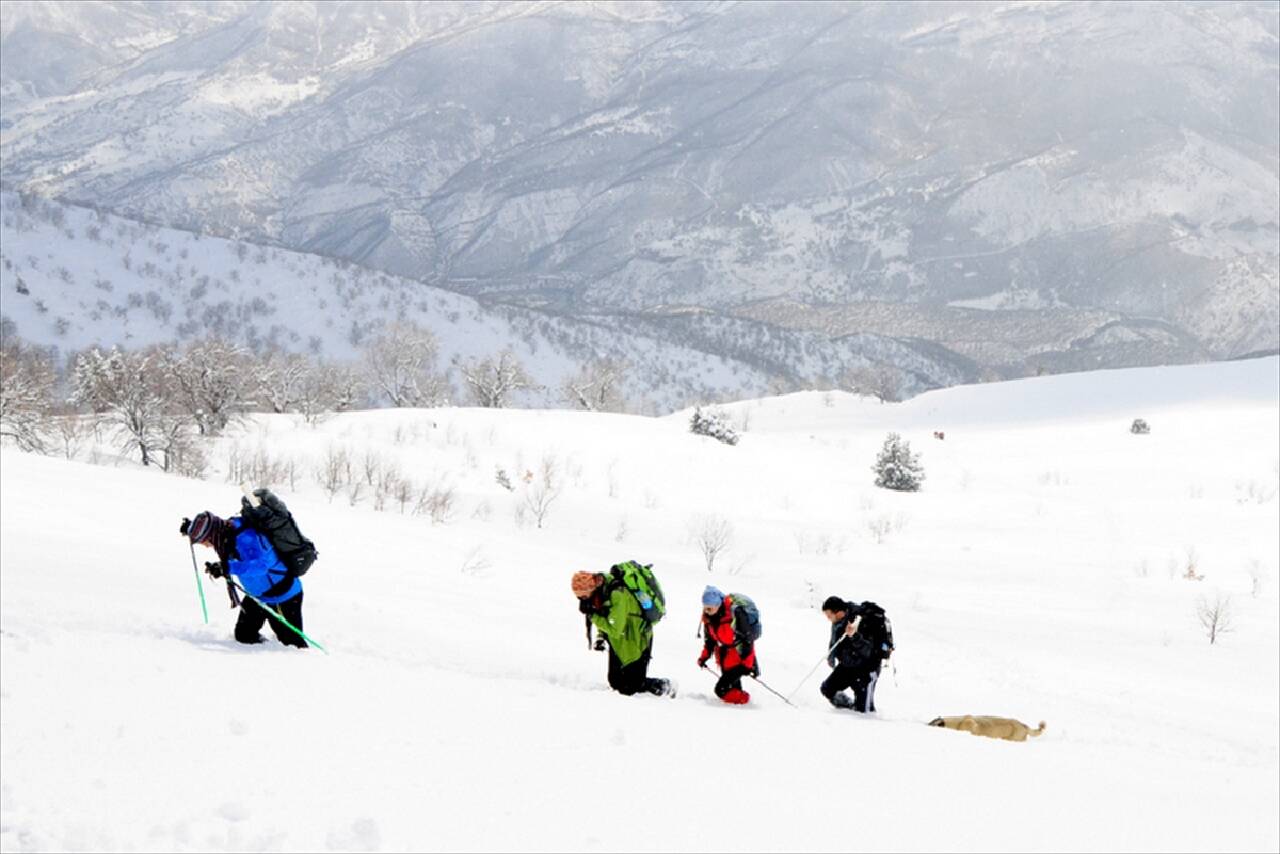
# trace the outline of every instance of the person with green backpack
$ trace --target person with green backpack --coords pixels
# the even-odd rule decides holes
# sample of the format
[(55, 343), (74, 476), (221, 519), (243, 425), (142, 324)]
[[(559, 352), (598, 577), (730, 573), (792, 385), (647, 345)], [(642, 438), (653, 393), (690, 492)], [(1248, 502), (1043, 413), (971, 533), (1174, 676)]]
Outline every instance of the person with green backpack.
[(672, 680), (650, 677), (647, 672), (652, 653), (653, 626), (665, 613), (665, 600), (650, 565), (642, 565), (633, 560), (612, 566), (608, 574), (577, 572), (572, 576), (571, 587), (579, 602), (579, 610), (585, 616), (588, 645), (591, 646), (592, 627), (599, 633), (594, 648), (608, 651), (609, 660), (607, 678), (612, 689), (626, 696), (642, 693), (675, 697), (676, 687)]

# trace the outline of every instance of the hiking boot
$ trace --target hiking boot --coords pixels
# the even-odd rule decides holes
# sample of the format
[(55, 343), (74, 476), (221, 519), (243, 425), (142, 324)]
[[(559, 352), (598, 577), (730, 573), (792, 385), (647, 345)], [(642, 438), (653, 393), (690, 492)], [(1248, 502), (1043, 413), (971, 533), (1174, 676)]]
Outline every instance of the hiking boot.
[(726, 692), (722, 698), (725, 703), (739, 705), (748, 703), (750, 699), (750, 695), (744, 690), (735, 688)]
[(855, 702), (844, 693), (839, 693), (832, 696), (830, 700), (833, 706), (842, 709), (855, 709)]

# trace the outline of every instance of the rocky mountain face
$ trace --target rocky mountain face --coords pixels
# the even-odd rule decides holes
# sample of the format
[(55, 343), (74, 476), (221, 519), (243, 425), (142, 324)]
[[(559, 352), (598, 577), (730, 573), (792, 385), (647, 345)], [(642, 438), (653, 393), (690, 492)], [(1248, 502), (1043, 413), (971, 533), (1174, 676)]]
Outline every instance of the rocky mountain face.
[(1228, 357), (1280, 347), (1280, 6), (1274, 3), (522, 3), (21, 3), (3, 3), (1, 174), (7, 188), (32, 190), (139, 219), (336, 257), (473, 296), (650, 332), (702, 349), (751, 351), (770, 364), (820, 353), (832, 370), (865, 358), (894, 360), (927, 385), (1035, 372)]

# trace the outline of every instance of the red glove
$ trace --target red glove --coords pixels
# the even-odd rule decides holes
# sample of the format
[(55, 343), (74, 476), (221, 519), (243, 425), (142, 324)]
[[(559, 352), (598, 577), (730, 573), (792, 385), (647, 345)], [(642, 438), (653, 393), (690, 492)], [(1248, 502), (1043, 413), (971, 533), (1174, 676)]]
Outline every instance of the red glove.
[(703, 652), (701, 654), (698, 659), (698, 666), (701, 668), (706, 668), (708, 660), (710, 656), (710, 652), (704, 648)]

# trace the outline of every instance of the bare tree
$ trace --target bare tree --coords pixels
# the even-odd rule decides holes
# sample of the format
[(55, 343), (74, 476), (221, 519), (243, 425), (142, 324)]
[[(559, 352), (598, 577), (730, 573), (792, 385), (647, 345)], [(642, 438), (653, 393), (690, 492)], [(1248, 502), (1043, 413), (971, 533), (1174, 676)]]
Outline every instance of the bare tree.
[(859, 394), (871, 396), (882, 402), (895, 402), (901, 400), (903, 388), (906, 381), (906, 374), (898, 368), (886, 365), (875, 365), (848, 370), (840, 379), (839, 388)]
[(48, 432), (57, 444), (60, 451), (66, 459), (74, 459), (84, 445), (95, 432), (94, 419), (77, 411), (73, 407), (65, 406), (55, 407)]
[(536, 387), (534, 382), (509, 348), (502, 352), (496, 360), (488, 358), (479, 361), (471, 360), (462, 369), (463, 377), (476, 405), (487, 408), (501, 408), (505, 406), (511, 393), (523, 389)]
[(1214, 644), (1220, 634), (1228, 633), (1233, 630), (1233, 614), (1230, 596), (1224, 596), (1219, 592), (1211, 603), (1204, 595), (1198, 599), (1196, 607), (1196, 614), (1209, 639), (1210, 643)]
[(714, 515), (699, 515), (690, 520), (688, 528), (691, 540), (701, 552), (704, 558), (708, 572), (712, 572), (716, 558), (732, 545), (734, 527), (726, 518)]
[(303, 395), (303, 390), (314, 368), (310, 359), (301, 354), (272, 350), (257, 365), (254, 374), (259, 399), (278, 414), (296, 410)]
[(415, 488), (412, 482), (406, 478), (399, 478), (394, 485), (392, 496), (399, 504), (401, 514), (404, 514), (406, 507), (410, 501), (414, 499), (415, 493)]
[(435, 337), (431, 332), (408, 321), (400, 321), (389, 325), (380, 335), (371, 342), (365, 352), (366, 367), (372, 387), (395, 407), (447, 406), (452, 396), (448, 378), (435, 370), (438, 347)]
[(335, 364), (315, 363), (306, 374), (300, 387), (297, 408), (308, 424), (315, 425), (330, 415), (353, 407), (363, 397), (363, 384), (359, 373), (347, 366)]
[(425, 485), (419, 490), (414, 509), (414, 515), (428, 515), (434, 524), (445, 524), (452, 518), (454, 511), (455, 491), (451, 486), (431, 485)]
[(315, 479), (327, 495), (330, 502), (346, 483), (349, 470), (349, 459), (346, 449), (334, 446), (330, 446), (315, 471)]
[(114, 348), (107, 354), (96, 348), (78, 355), (74, 368), (74, 402), (86, 405), (101, 416), (101, 421), (119, 428), (125, 438), (124, 447), (139, 450), (143, 465), (150, 465), (161, 450), (171, 441), (177, 419), (172, 390), (168, 383), (168, 372), (162, 369), (167, 355), (161, 347), (127, 353)]
[(523, 495), (523, 505), (532, 516), (538, 528), (541, 529), (551, 507), (563, 491), (558, 462), (554, 456), (546, 454), (543, 458), (539, 474), (527, 483)]
[(42, 428), (52, 407), (53, 393), (56, 377), (52, 361), (47, 352), (26, 345), (10, 335), (0, 349), (0, 436), (12, 439), (22, 450), (44, 452), (46, 443)]
[(565, 379), (561, 387), (562, 394), (566, 402), (577, 408), (590, 411), (619, 412), (624, 410), (621, 385), (625, 364), (614, 359), (593, 359), (582, 367), (578, 373)]
[(245, 348), (217, 337), (195, 342), (181, 353), (171, 350), (164, 351), (164, 367), (169, 373), (176, 404), (192, 419), (201, 434), (214, 435), (221, 431), (231, 419), (243, 413), (250, 404), (255, 379), (250, 368), (250, 354)]

